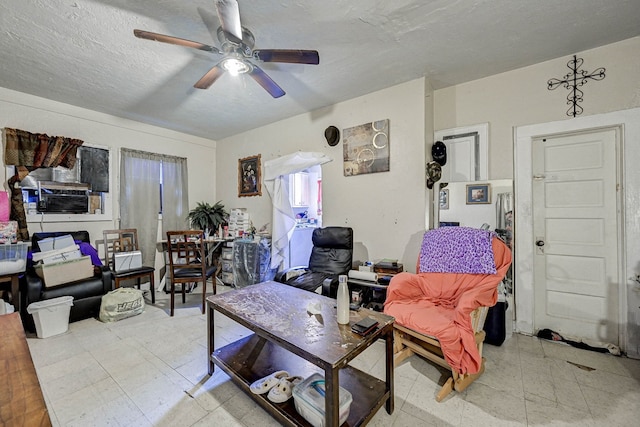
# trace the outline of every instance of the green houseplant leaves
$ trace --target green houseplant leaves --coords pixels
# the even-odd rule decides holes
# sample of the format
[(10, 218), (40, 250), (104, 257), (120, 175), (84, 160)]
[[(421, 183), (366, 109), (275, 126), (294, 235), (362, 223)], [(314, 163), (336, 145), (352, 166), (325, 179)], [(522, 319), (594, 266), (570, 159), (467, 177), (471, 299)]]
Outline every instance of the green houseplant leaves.
[(212, 205), (206, 202), (198, 202), (195, 208), (190, 211), (187, 217), (188, 220), (192, 229), (209, 230), (210, 234), (212, 234), (218, 230), (219, 226), (225, 224), (228, 219), (228, 212), (224, 209), (224, 205), (219, 201)]

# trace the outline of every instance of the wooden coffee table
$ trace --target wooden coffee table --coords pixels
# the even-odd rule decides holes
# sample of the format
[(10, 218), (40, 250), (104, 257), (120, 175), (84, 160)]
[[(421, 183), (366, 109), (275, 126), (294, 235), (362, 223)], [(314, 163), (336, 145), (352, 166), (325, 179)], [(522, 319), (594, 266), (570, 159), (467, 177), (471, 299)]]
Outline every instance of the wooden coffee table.
[[(208, 297), (208, 338), (209, 374), (213, 373), (216, 364), (246, 393), (284, 425), (305, 426), (310, 425), (295, 409), (293, 398), (284, 403), (274, 404), (267, 399), (266, 394), (258, 395), (251, 393), (249, 384), (278, 370), (286, 370), (292, 375), (298, 375), (304, 378), (318, 371), (325, 376), (326, 396), (326, 426), (337, 426), (339, 422), (339, 385), (351, 392), (353, 399), (346, 425), (353, 426), (366, 424), (384, 403), (389, 414), (394, 410), (393, 377), (393, 318), (382, 313), (365, 309), (350, 312), (350, 325), (367, 316), (374, 318), (380, 323), (378, 330), (365, 338), (351, 332), (349, 325), (339, 325), (336, 320), (336, 300), (275, 282), (270, 281)], [(350, 361), (379, 339), (384, 339), (386, 350), (386, 380), (382, 381), (349, 365)], [(214, 349), (214, 314), (216, 310), (253, 331), (253, 334), (218, 349)], [(321, 303), (321, 314), (315, 315), (306, 312), (309, 303)]]
[[(34, 426), (47, 427), (52, 425), (27, 342), (19, 312), (0, 316), (0, 426)], [(0, 303), (4, 303), (1, 299)]]

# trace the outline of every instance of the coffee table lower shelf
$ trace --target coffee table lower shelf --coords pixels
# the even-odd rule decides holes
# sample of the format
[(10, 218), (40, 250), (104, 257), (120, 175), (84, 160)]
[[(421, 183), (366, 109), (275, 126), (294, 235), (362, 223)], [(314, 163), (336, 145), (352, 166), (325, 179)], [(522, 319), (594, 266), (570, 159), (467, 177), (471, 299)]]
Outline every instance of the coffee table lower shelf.
[[(317, 366), (256, 334), (255, 333), (214, 351), (211, 356), (212, 362), (228, 374), (237, 385), (273, 416), (285, 425), (296, 426), (307, 426), (311, 425), (296, 411), (293, 398), (284, 403), (278, 404), (273, 403), (267, 399), (267, 394), (259, 395), (253, 394), (248, 387), (255, 381), (268, 375), (277, 370), (285, 370), (292, 375), (298, 375), (305, 378), (313, 373), (318, 372), (324, 375), (323, 370)], [(356, 426), (366, 424), (387, 400), (389, 396), (384, 382), (351, 366), (340, 369), (339, 378), (340, 385), (351, 392), (353, 399), (350, 409), (350, 413), (345, 426)]]

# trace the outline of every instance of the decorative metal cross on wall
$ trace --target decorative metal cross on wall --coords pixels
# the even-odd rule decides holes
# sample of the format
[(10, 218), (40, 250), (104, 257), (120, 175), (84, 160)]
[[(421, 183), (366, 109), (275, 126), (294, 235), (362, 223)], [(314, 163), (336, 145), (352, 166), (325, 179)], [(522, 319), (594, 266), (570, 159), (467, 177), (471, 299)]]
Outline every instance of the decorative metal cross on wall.
[(548, 80), (548, 90), (553, 90), (562, 84), (567, 89), (572, 90), (567, 96), (567, 104), (572, 105), (567, 111), (567, 115), (575, 117), (583, 112), (583, 108), (577, 104), (583, 102), (583, 91), (578, 88), (582, 86), (589, 80), (603, 80), (605, 77), (605, 67), (600, 67), (590, 74), (583, 70), (579, 70), (585, 60), (578, 58), (574, 55), (572, 60), (567, 63), (567, 67), (573, 71), (565, 75), (562, 80), (554, 78)]

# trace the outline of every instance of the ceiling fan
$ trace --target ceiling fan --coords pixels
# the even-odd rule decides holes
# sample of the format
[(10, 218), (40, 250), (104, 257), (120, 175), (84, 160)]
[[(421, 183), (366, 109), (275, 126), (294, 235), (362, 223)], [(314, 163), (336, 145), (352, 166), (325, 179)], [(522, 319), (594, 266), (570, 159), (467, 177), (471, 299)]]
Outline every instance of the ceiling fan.
[(252, 61), (307, 64), (315, 65), (319, 64), (319, 53), (313, 50), (277, 49), (254, 49), (255, 39), (252, 33), (246, 28), (241, 26), (238, 4), (237, 0), (215, 0), (216, 9), (221, 25), (217, 31), (217, 36), (221, 45), (220, 49), (210, 45), (171, 36), (135, 29), (133, 34), (139, 38), (183, 46), (214, 53), (222, 56), (221, 60), (202, 77), (193, 87), (200, 89), (207, 89), (220, 77), (226, 72), (234, 75), (247, 73), (268, 92), (275, 98), (285, 95), (285, 91)]

